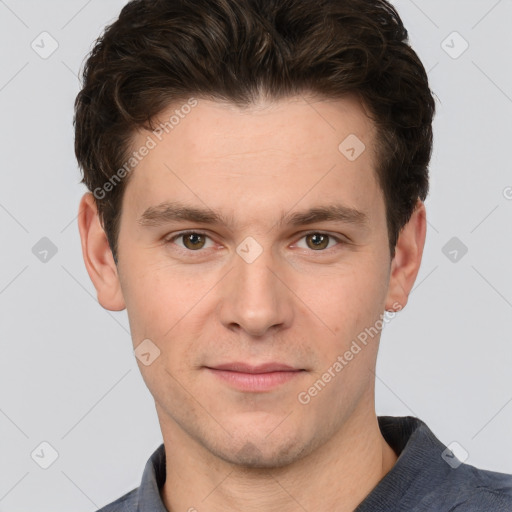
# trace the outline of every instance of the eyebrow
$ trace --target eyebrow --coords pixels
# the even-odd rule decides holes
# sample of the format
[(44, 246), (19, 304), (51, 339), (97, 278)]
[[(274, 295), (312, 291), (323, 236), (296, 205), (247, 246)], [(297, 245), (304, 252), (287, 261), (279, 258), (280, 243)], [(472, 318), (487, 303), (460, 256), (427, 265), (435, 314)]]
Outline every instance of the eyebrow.
[[(226, 217), (220, 213), (208, 208), (201, 208), (190, 206), (177, 202), (164, 202), (154, 206), (147, 208), (142, 214), (137, 221), (141, 226), (156, 227), (167, 223), (184, 221), (195, 222), (203, 224), (231, 226), (235, 224), (232, 216)], [(369, 227), (369, 217), (362, 211), (340, 204), (324, 205), (293, 213), (282, 212), (277, 225), (281, 226), (285, 225), (296, 226), (328, 221), (340, 222), (362, 227)]]

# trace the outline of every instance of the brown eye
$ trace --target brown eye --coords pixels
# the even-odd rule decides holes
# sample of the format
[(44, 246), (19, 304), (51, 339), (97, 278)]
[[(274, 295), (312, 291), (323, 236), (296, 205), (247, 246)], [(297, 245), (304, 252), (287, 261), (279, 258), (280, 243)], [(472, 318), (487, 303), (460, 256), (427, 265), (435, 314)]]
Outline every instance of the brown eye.
[(202, 249), (205, 244), (205, 236), (198, 233), (189, 233), (181, 236), (184, 245), (187, 249), (194, 250)]
[(313, 233), (305, 236), (308, 247), (314, 250), (318, 250), (325, 249), (329, 244), (329, 236), (324, 234), (318, 233)]

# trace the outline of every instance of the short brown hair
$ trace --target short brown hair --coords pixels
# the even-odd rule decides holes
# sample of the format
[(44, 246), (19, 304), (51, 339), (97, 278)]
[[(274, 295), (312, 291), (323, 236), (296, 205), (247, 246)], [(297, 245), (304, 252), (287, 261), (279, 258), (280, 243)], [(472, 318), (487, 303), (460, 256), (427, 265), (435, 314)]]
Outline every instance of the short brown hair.
[[(118, 19), (104, 30), (85, 63), (82, 88), (75, 101), (75, 152), (83, 174), (83, 181), (90, 191), (101, 190), (128, 158), (132, 139), (138, 129), (151, 127), (153, 119), (170, 105), (191, 97), (227, 101), (239, 106), (250, 106), (262, 91), (273, 100), (306, 93), (337, 99), (354, 93), (360, 97), (376, 126), (377, 178), (385, 199), (390, 252), (393, 258), (400, 230), (410, 219), (418, 199), (425, 200), (429, 190), (428, 169), (433, 141), (432, 127), (435, 105), (423, 64), (408, 43), (408, 34), (396, 10), (385, 0), (133, 0), (123, 8)], [(126, 178), (100, 197), (95, 193), (99, 214), (114, 257), (117, 263), (117, 241), (123, 194)]]

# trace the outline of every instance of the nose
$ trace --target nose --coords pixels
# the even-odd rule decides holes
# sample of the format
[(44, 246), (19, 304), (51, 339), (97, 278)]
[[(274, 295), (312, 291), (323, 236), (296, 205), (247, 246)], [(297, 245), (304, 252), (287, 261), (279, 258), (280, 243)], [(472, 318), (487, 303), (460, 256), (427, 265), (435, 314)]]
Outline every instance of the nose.
[(293, 294), (285, 284), (286, 280), (285, 269), (279, 270), (274, 263), (270, 250), (265, 250), (258, 258), (250, 263), (237, 255), (234, 256), (234, 268), (222, 282), (221, 296), (220, 303), (217, 310), (223, 325), (230, 330), (241, 330), (253, 337), (262, 337), (273, 331), (287, 328), (291, 325), (293, 317)]

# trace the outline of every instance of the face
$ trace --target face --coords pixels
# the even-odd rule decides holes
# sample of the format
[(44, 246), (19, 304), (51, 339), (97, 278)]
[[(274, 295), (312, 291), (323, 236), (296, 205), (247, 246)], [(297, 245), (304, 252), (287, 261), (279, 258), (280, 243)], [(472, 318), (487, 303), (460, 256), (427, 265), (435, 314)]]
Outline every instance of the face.
[[(134, 348), (146, 339), (159, 356), (147, 366), (138, 361), (142, 375), (155, 400), (163, 434), (181, 438), (225, 461), (261, 467), (277, 467), (299, 459), (334, 437), (353, 414), (373, 409), (374, 369), (380, 335), (368, 339), (350, 359), (344, 356), (364, 330), (376, 325), (386, 309), (394, 309), (390, 283), (391, 266), (383, 195), (375, 178), (374, 128), (356, 99), (306, 101), (299, 97), (240, 110), (233, 106), (202, 100), (167, 133), (138, 133), (132, 148), (141, 148), (151, 136), (156, 143), (136, 167), (125, 190), (118, 241), (119, 256), (118, 277), (129, 318)], [(177, 106), (160, 117), (168, 119)]]

